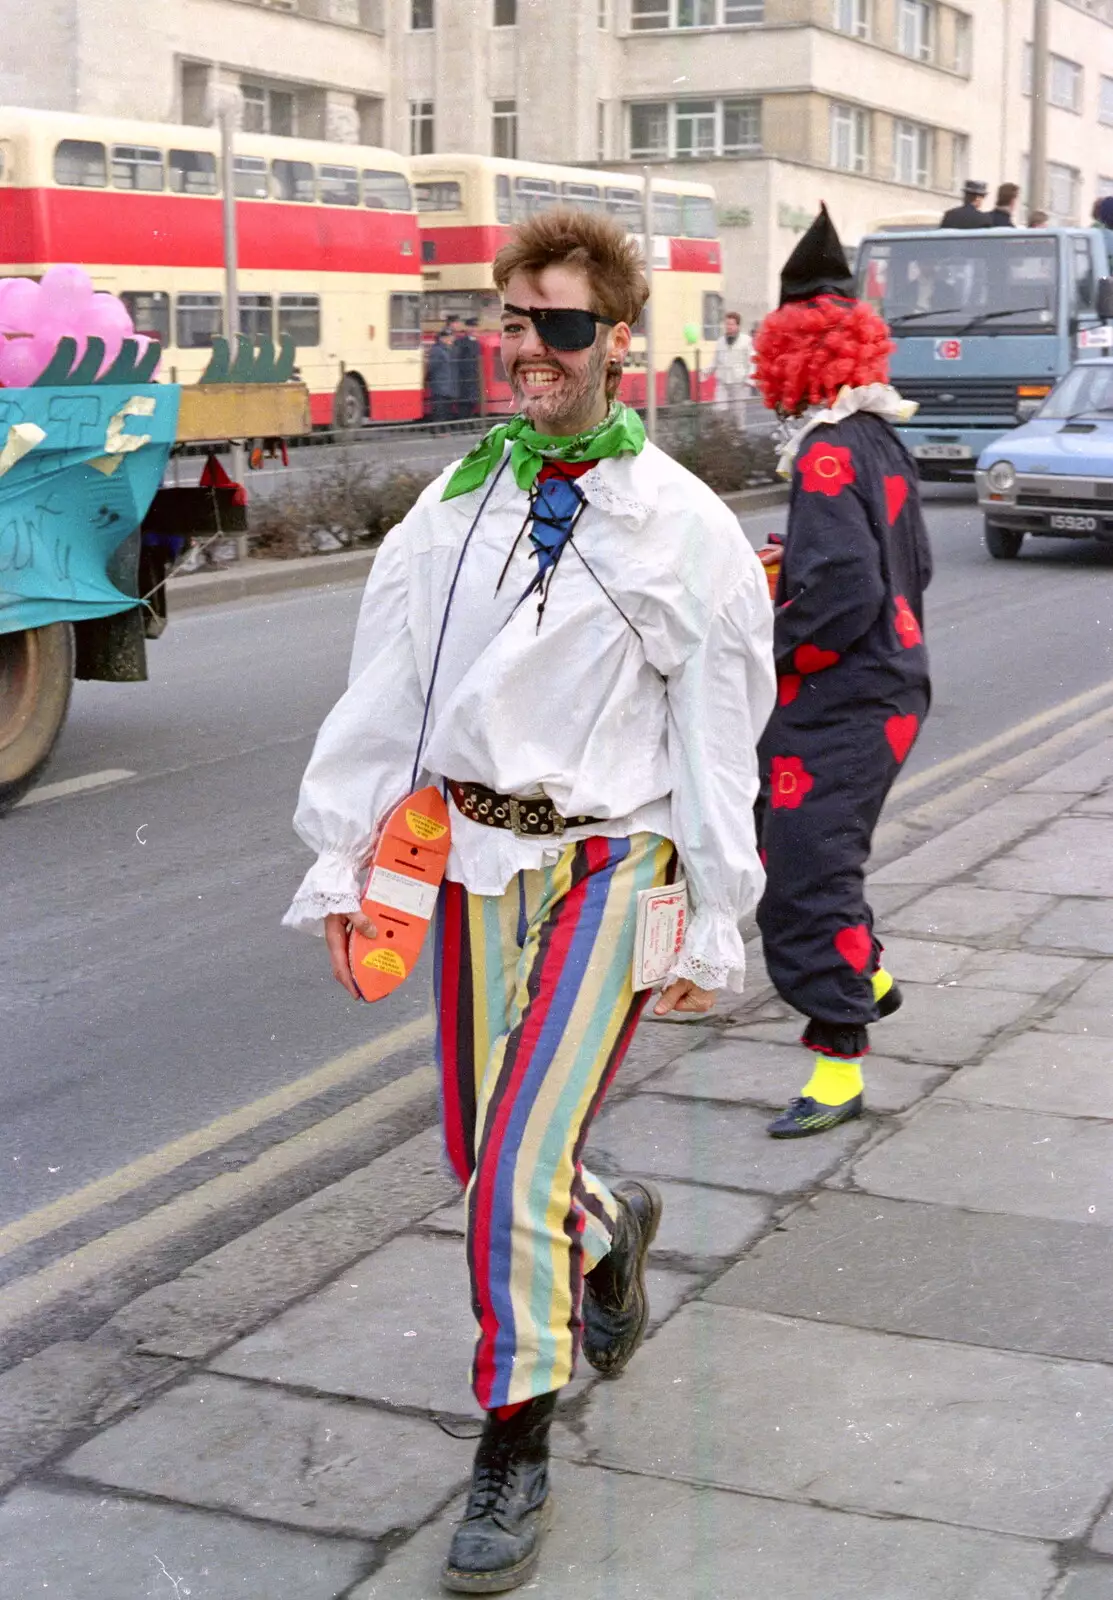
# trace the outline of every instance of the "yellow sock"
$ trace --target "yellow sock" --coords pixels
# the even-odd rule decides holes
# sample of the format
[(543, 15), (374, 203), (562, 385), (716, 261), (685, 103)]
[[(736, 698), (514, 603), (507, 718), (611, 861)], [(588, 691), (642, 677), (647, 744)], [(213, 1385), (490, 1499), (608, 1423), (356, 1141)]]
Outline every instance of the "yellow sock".
[(841, 1058), (818, 1054), (815, 1058), (813, 1074), (801, 1092), (803, 1096), (813, 1098), (823, 1106), (839, 1106), (861, 1094), (864, 1088), (860, 1058)]
[(883, 968), (879, 968), (872, 976), (872, 986), (874, 1003), (878, 1003), (886, 996), (893, 987), (894, 981), (893, 975)]

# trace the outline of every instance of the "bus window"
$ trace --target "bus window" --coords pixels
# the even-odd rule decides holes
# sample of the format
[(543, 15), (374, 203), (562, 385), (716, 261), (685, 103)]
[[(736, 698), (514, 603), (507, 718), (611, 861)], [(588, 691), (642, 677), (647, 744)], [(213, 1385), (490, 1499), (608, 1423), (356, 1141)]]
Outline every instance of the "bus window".
[(723, 296), (716, 292), (705, 292), (703, 296), (702, 315), (702, 335), (704, 340), (717, 341), (721, 334), (723, 315)]
[(115, 145), (112, 151), (112, 182), (117, 189), (150, 192), (161, 192), (164, 187), (163, 156), (161, 150), (151, 147), (128, 145)]
[(272, 196), (278, 200), (311, 203), (316, 199), (316, 174), (312, 163), (281, 159), (271, 162)]
[(362, 173), (363, 203), (368, 208), (409, 213), (413, 208), (413, 201), (409, 184), (403, 174), (397, 172), (370, 170), (365, 169)]
[(391, 349), (419, 349), (421, 345), (421, 296), (417, 294), (391, 294), (389, 309), (389, 345)]
[(434, 211), (454, 211), (461, 210), (463, 206), (461, 184), (455, 181), (439, 180), (440, 181), (420, 182), (415, 185), (416, 208), (419, 212)]
[(1075, 314), (1094, 309), (1095, 277), (1089, 239), (1076, 237), (1072, 240), (1073, 252), (1073, 270), (1074, 310)]
[(223, 325), (223, 308), (221, 295), (209, 293), (182, 293), (177, 296), (176, 319), (176, 344), (181, 349), (211, 348), (214, 337), (221, 334)]
[(599, 208), (602, 204), (602, 197), (598, 186), (593, 184), (572, 183), (561, 183), (561, 197), (563, 202), (572, 208), (591, 211)]
[(243, 156), (235, 156), (234, 161), (234, 185), (235, 195), (239, 198), (249, 198), (264, 199), (268, 198), (267, 163), (262, 158)]
[(715, 238), (717, 234), (717, 224), (714, 203), (710, 197), (686, 195), (682, 197), (682, 235), (691, 238)]
[(517, 177), (514, 183), (514, 212), (516, 221), (523, 221), (535, 213), (558, 206), (560, 198), (555, 180), (530, 177)]
[(215, 195), (219, 190), (215, 155), (210, 152), (191, 151), (172, 148), (169, 153), (169, 175), (171, 191), (177, 193)]
[(497, 221), (501, 224), (510, 224), (513, 220), (513, 210), (509, 175), (499, 174), (496, 178), (496, 211)]
[(653, 193), (653, 219), (652, 230), (655, 235), (664, 235), (670, 237), (678, 237), (681, 233), (681, 206), (680, 197), (673, 194)]
[(606, 210), (626, 227), (635, 231), (640, 229), (644, 221), (642, 197), (637, 190), (608, 187), (605, 192)]
[(168, 293), (156, 291), (122, 291), (119, 297), (127, 308), (136, 332), (157, 340), (165, 347), (170, 341), (170, 297)]
[(321, 202), (331, 205), (356, 206), (360, 204), (359, 175), (356, 167), (322, 164), (319, 169), (319, 194)]
[(285, 294), (279, 297), (278, 316), (278, 330), (280, 335), (290, 335), (298, 348), (320, 345), (320, 299), (317, 295)]
[(242, 293), (238, 295), (239, 313), (239, 332), (251, 339), (262, 338), (271, 338), (273, 334), (273, 296), (254, 293)]
[(58, 185), (102, 188), (107, 186), (107, 162), (104, 144), (86, 140), (68, 139), (59, 142), (55, 148), (54, 161), (54, 179)]

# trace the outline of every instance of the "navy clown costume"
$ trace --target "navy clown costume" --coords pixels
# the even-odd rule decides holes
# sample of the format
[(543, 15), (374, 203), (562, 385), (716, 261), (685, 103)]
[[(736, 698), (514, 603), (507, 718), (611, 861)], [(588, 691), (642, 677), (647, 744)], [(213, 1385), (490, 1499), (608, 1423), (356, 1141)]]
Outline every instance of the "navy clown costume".
[[(791, 493), (775, 603), (774, 645), (779, 699), (759, 746), (762, 780), (758, 827), (769, 881), (757, 914), (767, 966), (779, 995), (809, 1019), (802, 1041), (816, 1052), (811, 1080), (768, 1130), (780, 1138), (815, 1134), (859, 1114), (864, 1104), (860, 1059), (869, 1048), (868, 1025), (898, 1008), (901, 993), (883, 967), (863, 875), (884, 801), (919, 733), (930, 704), (930, 677), (923, 632), (923, 594), (931, 575), (931, 556), (919, 499), (916, 467), (887, 418), (902, 414), (900, 397), (882, 381), (840, 385), (833, 363), (828, 387), (822, 346), (810, 356), (809, 397), (834, 403), (805, 425), (791, 448)], [(850, 273), (833, 228), (824, 210), (784, 268), (782, 306), (822, 305), (817, 338), (829, 350), (849, 347), (838, 336), (843, 316), (885, 333), (880, 371), (865, 363), (865, 376), (884, 377), (888, 343), (883, 323), (849, 298)], [(758, 347), (769, 358), (802, 319), (798, 313)]]

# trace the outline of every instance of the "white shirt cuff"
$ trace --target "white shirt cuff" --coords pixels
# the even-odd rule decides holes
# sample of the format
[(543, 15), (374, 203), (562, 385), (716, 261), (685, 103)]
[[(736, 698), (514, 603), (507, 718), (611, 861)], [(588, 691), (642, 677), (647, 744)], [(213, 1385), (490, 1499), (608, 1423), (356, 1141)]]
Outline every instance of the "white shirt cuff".
[(283, 926), (323, 937), (325, 916), (334, 912), (350, 916), (359, 910), (362, 897), (361, 887), (365, 870), (360, 863), (326, 851), (309, 870), (282, 921)]
[(706, 990), (722, 989), (739, 994), (743, 992), (745, 973), (745, 947), (736, 922), (728, 914), (702, 909), (695, 912), (688, 926), (681, 950), (669, 975), (670, 979), (687, 979)]

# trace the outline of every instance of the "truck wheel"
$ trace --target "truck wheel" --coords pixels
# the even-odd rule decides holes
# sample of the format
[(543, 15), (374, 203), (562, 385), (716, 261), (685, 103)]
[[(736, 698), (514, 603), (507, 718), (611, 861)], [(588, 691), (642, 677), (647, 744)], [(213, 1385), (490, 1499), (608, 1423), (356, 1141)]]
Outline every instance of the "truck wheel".
[(366, 421), (368, 412), (367, 395), (362, 383), (357, 377), (348, 374), (341, 381), (337, 388), (334, 399), (333, 416), (334, 427), (343, 430), (358, 428)]
[(74, 676), (74, 634), (70, 623), (55, 623), (40, 628), (0, 635), (0, 814), (10, 808), (37, 781), (46, 766), (66, 718)]
[(1001, 527), (986, 521), (985, 526), (984, 537), (987, 550), (992, 557), (999, 560), (1015, 559), (1019, 554), (1024, 537), (1024, 532)]

